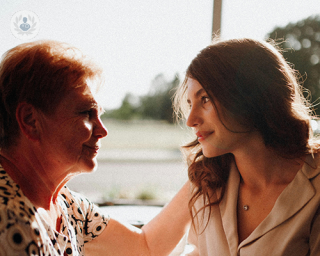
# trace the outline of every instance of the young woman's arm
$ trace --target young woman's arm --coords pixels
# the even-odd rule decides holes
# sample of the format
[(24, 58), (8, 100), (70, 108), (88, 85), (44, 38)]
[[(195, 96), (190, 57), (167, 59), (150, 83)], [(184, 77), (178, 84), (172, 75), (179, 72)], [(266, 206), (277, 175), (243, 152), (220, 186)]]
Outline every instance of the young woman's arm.
[(89, 242), (85, 244), (85, 249), (86, 255), (112, 255), (123, 256), (131, 255), (129, 256), (155, 255), (159, 256), (164, 255), (168, 255), (175, 247), (189, 228), (191, 221), (188, 206), (190, 191), (189, 182), (187, 182), (172, 200), (169, 204), (165, 206), (159, 214), (141, 229), (136, 228), (130, 225), (123, 224), (113, 219), (109, 221), (108, 225), (101, 235)]

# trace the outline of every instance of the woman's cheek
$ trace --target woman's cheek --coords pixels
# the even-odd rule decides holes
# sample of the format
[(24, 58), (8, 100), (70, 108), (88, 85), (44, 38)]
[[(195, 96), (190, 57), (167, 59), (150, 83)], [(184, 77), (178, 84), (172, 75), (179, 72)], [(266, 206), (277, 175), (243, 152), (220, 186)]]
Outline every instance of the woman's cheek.
[(87, 130), (91, 132), (93, 127), (93, 124), (92, 123), (88, 121), (84, 121), (84, 124), (87, 129)]

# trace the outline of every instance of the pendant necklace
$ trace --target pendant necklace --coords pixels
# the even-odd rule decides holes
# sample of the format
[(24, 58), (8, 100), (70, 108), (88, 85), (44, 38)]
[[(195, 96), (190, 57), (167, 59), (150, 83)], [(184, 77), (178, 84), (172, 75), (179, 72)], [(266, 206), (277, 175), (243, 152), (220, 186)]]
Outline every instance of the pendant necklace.
[[(244, 211), (248, 211), (249, 210), (249, 206), (247, 204), (243, 205), (243, 207)], [(240, 192), (241, 186), (243, 182), (242, 178), (240, 175), (240, 181), (239, 190), (239, 194), (240, 196)]]
[[(239, 189), (238, 196), (240, 196), (240, 191), (241, 187), (243, 184), (243, 180), (240, 174), (240, 180)], [(242, 206), (242, 207), (244, 211), (248, 211), (249, 209), (249, 205), (246, 204)]]

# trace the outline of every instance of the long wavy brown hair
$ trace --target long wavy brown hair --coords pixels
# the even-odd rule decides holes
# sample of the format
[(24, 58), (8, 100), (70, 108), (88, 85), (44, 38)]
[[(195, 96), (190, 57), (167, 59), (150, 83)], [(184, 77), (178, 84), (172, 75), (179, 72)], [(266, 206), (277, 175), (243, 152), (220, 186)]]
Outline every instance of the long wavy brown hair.
[[(178, 118), (186, 119), (188, 115), (188, 108), (186, 96), (188, 77), (198, 81), (205, 90), (213, 102), (218, 101), (226, 113), (222, 113), (218, 115), (230, 114), (239, 123), (246, 126), (249, 131), (254, 129), (260, 132), (264, 140), (265, 145), (273, 150), (283, 157), (288, 158), (296, 158), (312, 152), (315, 148), (319, 148), (319, 143), (313, 136), (311, 125), (312, 113), (310, 105), (302, 93), (302, 87), (299, 83), (300, 75), (286, 62), (275, 43), (269, 42), (262, 42), (250, 39), (237, 39), (232, 40), (216, 42), (202, 50), (192, 61), (187, 70), (185, 79), (176, 92), (174, 100), (174, 109)], [(210, 218), (211, 206), (220, 202), (223, 198), (230, 170), (230, 165), (234, 161), (234, 157), (231, 153), (211, 158), (204, 157), (201, 146), (196, 140), (181, 148), (187, 157), (189, 178), (193, 185), (193, 190), (189, 205), (193, 219), (203, 209), (208, 207)], [(195, 212), (194, 203), (202, 197), (204, 207)], [(225, 127), (231, 131), (232, 127)]]

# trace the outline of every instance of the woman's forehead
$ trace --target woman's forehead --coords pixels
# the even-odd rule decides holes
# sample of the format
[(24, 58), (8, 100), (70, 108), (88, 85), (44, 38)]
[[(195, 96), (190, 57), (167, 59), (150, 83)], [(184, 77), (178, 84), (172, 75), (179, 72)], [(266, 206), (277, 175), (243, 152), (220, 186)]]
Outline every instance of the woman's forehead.
[(92, 87), (92, 84), (88, 84), (83, 86), (82, 91), (83, 98), (84, 103), (88, 105), (88, 107), (90, 106), (99, 110), (99, 112), (103, 113), (104, 111), (100, 101), (98, 100), (97, 95), (98, 91), (97, 93), (96, 87)]
[(196, 99), (201, 97), (205, 94), (206, 95), (208, 95), (207, 91), (205, 90), (199, 82), (193, 79), (189, 80), (189, 78), (186, 84), (186, 88), (185, 92), (187, 100), (190, 100), (191, 98)]

